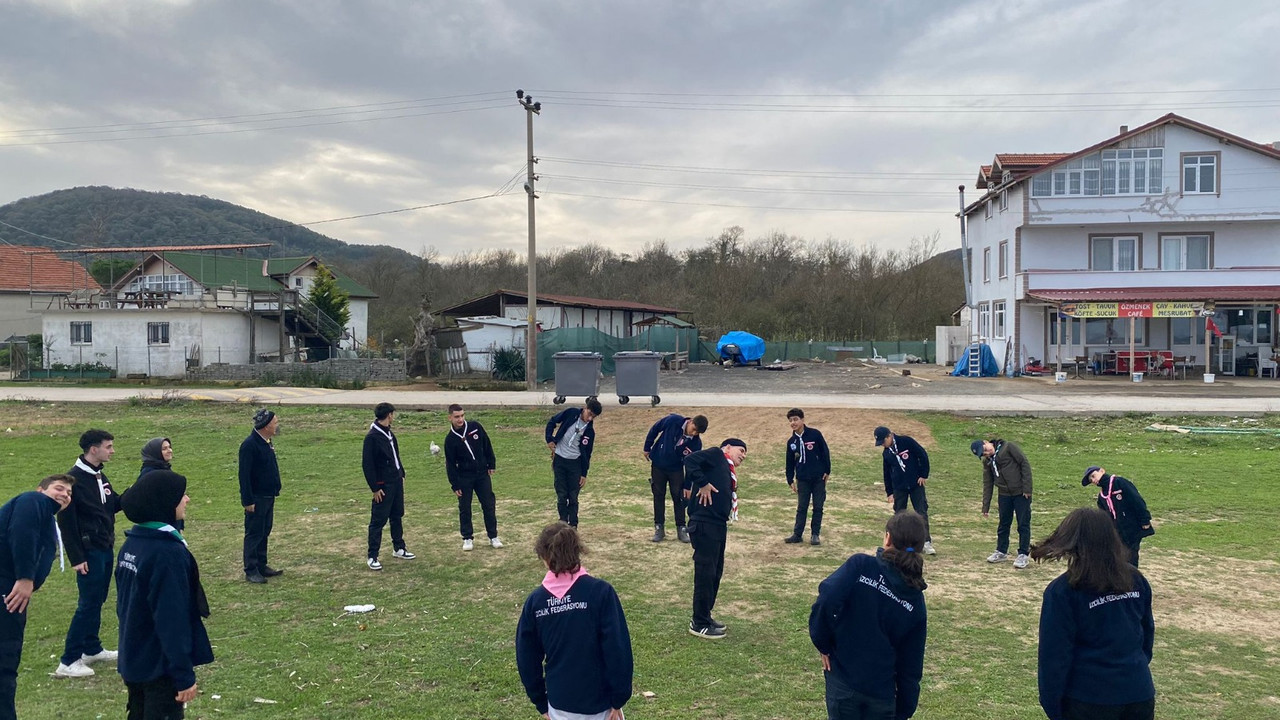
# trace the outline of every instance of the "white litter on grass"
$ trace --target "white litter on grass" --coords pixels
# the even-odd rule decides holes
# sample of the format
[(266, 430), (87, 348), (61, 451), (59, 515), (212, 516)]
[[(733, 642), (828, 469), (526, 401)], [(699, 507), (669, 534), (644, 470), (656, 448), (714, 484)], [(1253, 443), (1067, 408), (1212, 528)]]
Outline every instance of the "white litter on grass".
[(211, 699), (216, 700), (222, 699), (220, 694), (213, 694), (212, 696), (211, 694)]
[(351, 613), (365, 613), (370, 612), (376, 609), (376, 606), (372, 604), (366, 604), (362, 605), (348, 605), (344, 607), (344, 611)]
[(256, 697), (253, 700), (254, 703), (263, 704), (278, 704), (278, 701)]

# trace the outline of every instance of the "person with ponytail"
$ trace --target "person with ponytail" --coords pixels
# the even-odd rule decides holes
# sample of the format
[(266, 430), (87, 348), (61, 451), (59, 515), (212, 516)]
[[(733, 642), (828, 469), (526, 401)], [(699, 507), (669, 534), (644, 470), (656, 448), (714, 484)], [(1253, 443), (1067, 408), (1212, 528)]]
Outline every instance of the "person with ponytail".
[(827, 711), (830, 720), (905, 720), (914, 714), (918, 703), (923, 668), (927, 623), (925, 606), (922, 550), (927, 534), (924, 518), (913, 511), (902, 511), (888, 520), (882, 546), (875, 555), (855, 554), (819, 585), (818, 597), (811, 610), (809, 622), (810, 637), (821, 658), (825, 678)]
[(527, 596), (516, 632), (516, 666), (526, 693), (540, 714), (549, 720), (623, 720), (623, 707), (632, 694), (633, 658), (628, 628), (618, 596), (610, 584), (589, 575), (580, 560), (586, 551), (575, 528), (561, 521), (544, 527), (535, 544), (535, 551), (548, 570), (540, 586)]
[(1049, 720), (1150, 720), (1154, 717), (1155, 691), (1149, 666), (1153, 654), (1154, 628), (1151, 587), (1136, 566), (1130, 564), (1130, 552), (1121, 539), (1108, 512), (1094, 508), (1080, 508), (1071, 512), (1047, 539), (1031, 548), (1031, 558), (1037, 562), (1067, 558), (1067, 571), (1050, 583), (1044, 592), (1039, 628), (1038, 679), (1040, 703)]

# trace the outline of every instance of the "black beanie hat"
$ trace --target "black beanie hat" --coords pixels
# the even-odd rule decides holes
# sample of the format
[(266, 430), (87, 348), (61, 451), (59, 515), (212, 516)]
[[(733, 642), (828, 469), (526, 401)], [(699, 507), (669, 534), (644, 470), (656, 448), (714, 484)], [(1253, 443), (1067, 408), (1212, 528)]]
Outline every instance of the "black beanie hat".
[(134, 523), (157, 522), (172, 523), (176, 521), (176, 510), (186, 490), (187, 480), (183, 475), (167, 470), (158, 470), (142, 475), (121, 497), (121, 507), (126, 517)]
[(268, 409), (264, 408), (257, 411), (253, 418), (253, 423), (255, 430), (259, 430), (267, 426), (275, 416), (275, 413)]

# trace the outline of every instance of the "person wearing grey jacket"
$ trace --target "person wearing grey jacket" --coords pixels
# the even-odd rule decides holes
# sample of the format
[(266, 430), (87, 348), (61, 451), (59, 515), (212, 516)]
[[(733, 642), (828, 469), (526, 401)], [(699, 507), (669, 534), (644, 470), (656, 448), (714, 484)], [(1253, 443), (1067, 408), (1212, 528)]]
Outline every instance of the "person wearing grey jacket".
[(1014, 565), (1015, 569), (1024, 569), (1028, 565), (1031, 533), (1030, 526), (1032, 487), (1032, 468), (1025, 455), (1016, 444), (1002, 439), (993, 438), (989, 440), (974, 440), (971, 444), (971, 451), (980, 459), (983, 469), (983, 489), (982, 516), (988, 518), (993, 490), (998, 491), (997, 549), (986, 559), (990, 563), (998, 563), (1007, 559), (1011, 523), (1016, 514), (1019, 540), (1018, 550)]

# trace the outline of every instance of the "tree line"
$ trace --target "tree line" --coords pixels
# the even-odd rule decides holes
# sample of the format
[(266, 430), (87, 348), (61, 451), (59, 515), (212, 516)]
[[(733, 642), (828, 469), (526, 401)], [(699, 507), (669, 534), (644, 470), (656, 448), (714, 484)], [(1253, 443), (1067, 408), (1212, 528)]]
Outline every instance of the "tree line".
[[(935, 325), (951, 323), (951, 313), (965, 301), (958, 250), (937, 254), (938, 235), (913, 239), (902, 248), (886, 250), (833, 239), (813, 243), (778, 231), (749, 240), (741, 227), (733, 226), (693, 248), (674, 252), (664, 240), (648, 243), (637, 253), (616, 252), (597, 243), (538, 255), (538, 292), (641, 302), (682, 309), (710, 338), (728, 330), (744, 330), (771, 340), (932, 339)], [(401, 253), (377, 251), (342, 268), (381, 297), (370, 306), (370, 336), (376, 341), (413, 341), (413, 316), (423, 307), (433, 312), (501, 288), (523, 292), (527, 286), (525, 256), (510, 250), (478, 251), (445, 258), (428, 248), (407, 263)]]

